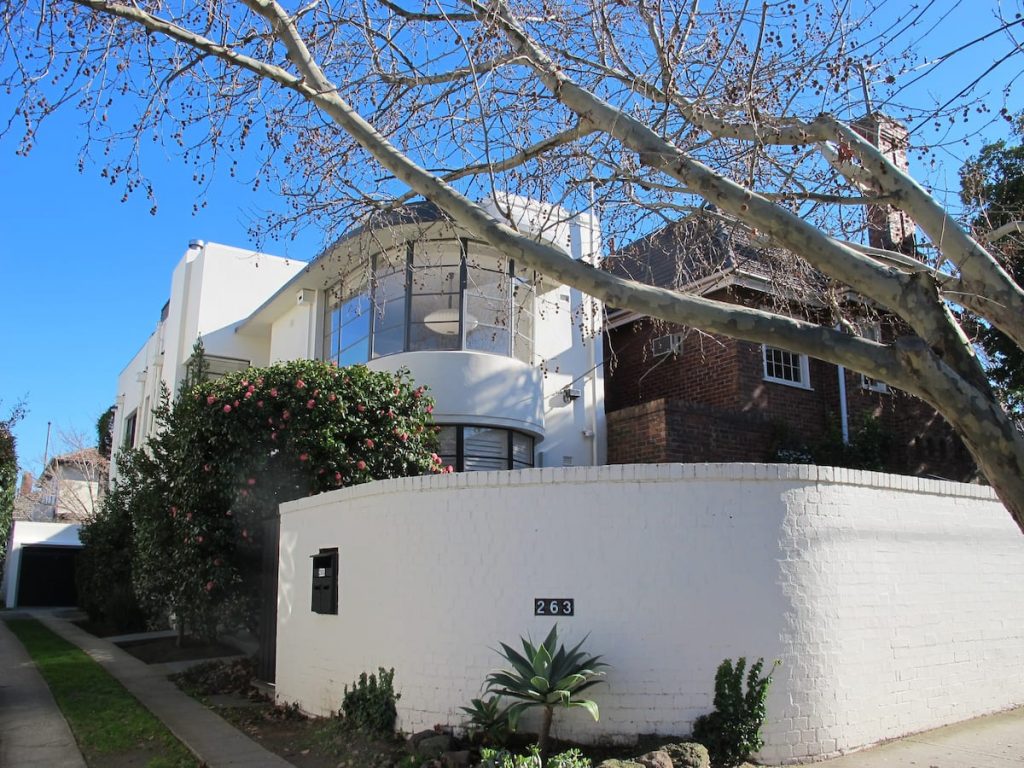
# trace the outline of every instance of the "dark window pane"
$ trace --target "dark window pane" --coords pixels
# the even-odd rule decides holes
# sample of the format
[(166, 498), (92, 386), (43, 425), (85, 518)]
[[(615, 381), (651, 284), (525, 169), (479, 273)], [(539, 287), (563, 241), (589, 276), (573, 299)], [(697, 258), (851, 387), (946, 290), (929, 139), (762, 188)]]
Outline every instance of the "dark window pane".
[(515, 468), (528, 467), (532, 467), (534, 463), (533, 458), (533, 438), (524, 434), (513, 432), (512, 437), (513, 464)]
[(508, 452), (508, 431), (500, 429), (472, 427), (464, 427), (464, 451), (467, 461), (471, 457), (500, 459), (505, 463), (501, 468), (507, 468)]

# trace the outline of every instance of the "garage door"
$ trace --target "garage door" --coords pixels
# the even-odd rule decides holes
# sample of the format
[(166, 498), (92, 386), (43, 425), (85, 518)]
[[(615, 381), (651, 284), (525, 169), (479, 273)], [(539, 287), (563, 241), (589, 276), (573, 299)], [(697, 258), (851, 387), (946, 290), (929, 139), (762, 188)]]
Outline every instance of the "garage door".
[(72, 606), (77, 605), (77, 594), (75, 584), (75, 562), (80, 548), (75, 547), (25, 546), (21, 548), (17, 603), (23, 607)]

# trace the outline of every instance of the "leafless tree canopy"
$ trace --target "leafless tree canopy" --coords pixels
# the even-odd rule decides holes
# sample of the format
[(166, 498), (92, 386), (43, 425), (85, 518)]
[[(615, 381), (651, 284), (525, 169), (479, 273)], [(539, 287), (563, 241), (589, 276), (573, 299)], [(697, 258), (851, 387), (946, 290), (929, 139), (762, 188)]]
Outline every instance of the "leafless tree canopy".
[[(479, 0), (325, 2), (283, 6), (277, 1), (33, 0), (3, 6), (3, 82), (20, 100), (7, 132), (21, 132), (21, 151), (30, 151), (39, 121), (63, 106), (79, 110), (90, 139), (85, 151), (104, 160), (103, 172), (118, 189), (152, 195), (143, 174), (150, 147), (169, 148), (194, 167), (200, 189), (213, 173), (245, 173), (253, 185), (270, 184), (281, 193), (282, 208), (258, 227), (273, 232), (311, 224), (333, 233), (374, 210), (393, 209), (419, 197), (433, 201), (459, 226), (525, 264), (613, 304), (701, 330), (777, 345), (852, 368), (919, 396), (937, 408), (957, 430), (1024, 530), (1024, 441), (994, 396), (961, 324), (962, 315), (989, 323), (1024, 344), (1024, 291), (928, 192), (910, 178), (898, 157), (900, 134), (871, 142), (871, 129), (849, 123), (878, 110), (916, 127), (999, 113), (999, 94), (978, 90), (984, 76), (942, 104), (903, 105), (907, 83), (954, 58), (956, 49), (926, 63), (912, 48), (943, 15), (934, 1), (913, 6), (873, 0), (855, 3), (678, 0), (594, 2)], [(511, 220), (492, 216), (470, 201), (509, 192), (599, 214), (606, 243), (623, 244), (698, 211), (800, 261), (795, 266), (842, 326), (843, 296), (854, 294), (902, 320), (905, 333), (891, 345), (777, 312), (732, 306), (629, 279), (630, 274), (571, 261), (558, 247), (520, 235)], [(866, 203), (892, 207), (921, 230), (916, 242), (892, 239), (873, 249), (862, 244)], [(990, 72), (1019, 49), (1020, 19), (992, 15), (990, 38), (1007, 51)], [(713, 260), (714, 247), (695, 250)]]

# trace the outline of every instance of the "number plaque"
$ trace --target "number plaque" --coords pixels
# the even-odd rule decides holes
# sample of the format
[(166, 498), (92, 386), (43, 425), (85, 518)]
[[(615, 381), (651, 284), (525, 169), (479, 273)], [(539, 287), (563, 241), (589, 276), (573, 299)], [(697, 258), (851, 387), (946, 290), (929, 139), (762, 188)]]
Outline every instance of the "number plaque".
[(534, 616), (573, 616), (575, 612), (574, 598), (534, 598)]

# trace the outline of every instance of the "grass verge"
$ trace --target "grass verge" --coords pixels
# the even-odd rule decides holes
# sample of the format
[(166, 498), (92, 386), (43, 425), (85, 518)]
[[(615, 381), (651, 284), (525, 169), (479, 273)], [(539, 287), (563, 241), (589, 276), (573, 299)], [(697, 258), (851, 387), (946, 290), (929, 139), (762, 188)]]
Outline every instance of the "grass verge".
[(89, 767), (140, 765), (149, 768), (195, 768), (199, 765), (193, 755), (147, 710), (117, 681), (109, 675), (82, 650), (64, 640), (33, 619), (11, 619), (8, 625), (25, 647), (43, 676), (74, 734)]

